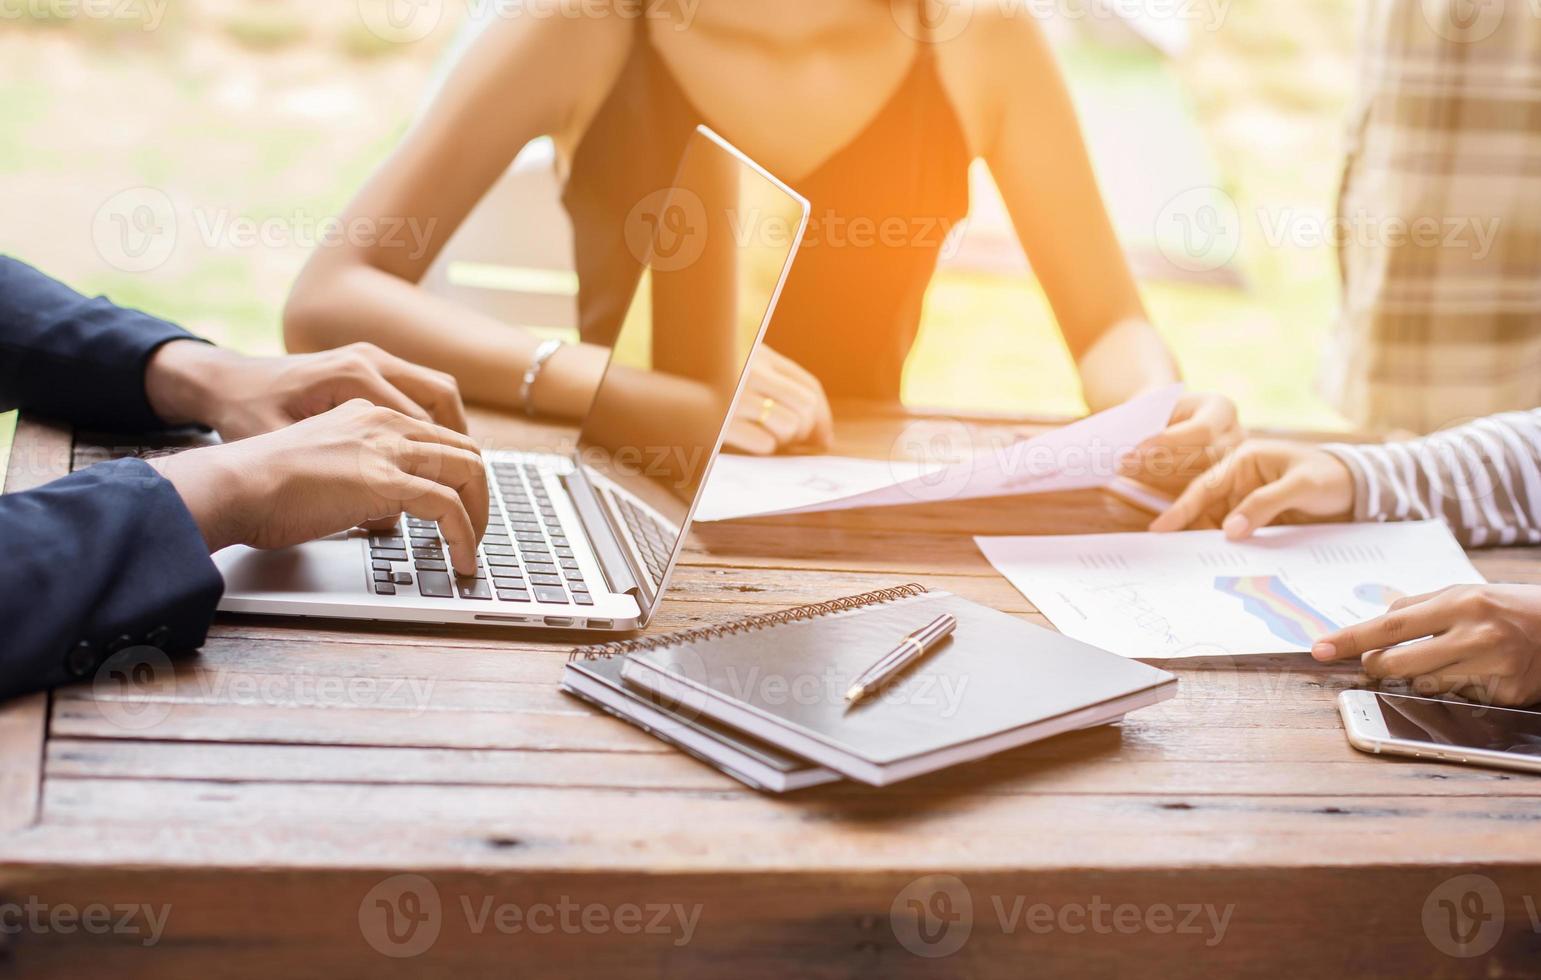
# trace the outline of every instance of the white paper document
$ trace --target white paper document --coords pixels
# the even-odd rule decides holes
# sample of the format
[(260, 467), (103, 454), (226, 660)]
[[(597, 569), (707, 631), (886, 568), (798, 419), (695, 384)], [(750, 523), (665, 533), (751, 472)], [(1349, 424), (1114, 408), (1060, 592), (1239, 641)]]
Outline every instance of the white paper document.
[(988, 560), (1062, 632), (1095, 646), (1133, 658), (1158, 659), (1307, 651), (1320, 636), (1383, 614), (1396, 598), (1485, 581), (1441, 521), (1267, 528), (1245, 542), (1228, 542), (1221, 531), (975, 538)]
[(1105, 486), (1115, 479), (1118, 459), (1166, 428), (1184, 387), (1175, 384), (1064, 427), (999, 448), (986, 449), (960, 461), (946, 464), (854, 459), (828, 456), (755, 458), (723, 454), (715, 464), (695, 519), (702, 522), (1076, 490)]

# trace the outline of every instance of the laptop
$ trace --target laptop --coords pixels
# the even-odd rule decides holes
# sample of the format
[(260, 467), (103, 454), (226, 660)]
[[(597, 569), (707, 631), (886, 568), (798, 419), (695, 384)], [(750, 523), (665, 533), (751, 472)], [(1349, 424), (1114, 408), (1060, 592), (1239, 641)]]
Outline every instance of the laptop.
[[(613, 631), (637, 630), (649, 623), (669, 582), (710, 470), (719, 452), (752, 356), (761, 343), (810, 217), (808, 202), (711, 131), (702, 126), (690, 138), (674, 184), (633, 212), (627, 223), (627, 245), (642, 261), (642, 274), (574, 450), (566, 453), (486, 452), (491, 504), (476, 577), (459, 578), (449, 565), (447, 546), (434, 523), (406, 517), (388, 532), (353, 530), (283, 551), (230, 548), (214, 557), (227, 586), (220, 610), (238, 613), (342, 619)], [(653, 299), (667, 293), (668, 324), (654, 316)]]

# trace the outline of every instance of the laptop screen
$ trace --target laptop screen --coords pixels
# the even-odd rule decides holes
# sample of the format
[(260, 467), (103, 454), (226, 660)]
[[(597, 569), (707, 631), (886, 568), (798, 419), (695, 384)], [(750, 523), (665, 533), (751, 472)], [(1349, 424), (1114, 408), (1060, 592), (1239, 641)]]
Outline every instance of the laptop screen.
[(626, 244), (643, 265), (642, 275), (579, 437), (578, 462), (639, 570), (644, 617), (650, 617), (682, 543), (712, 463), (723, 440), (741, 384), (769, 320), (807, 223), (808, 203), (703, 126), (689, 140), (674, 183), (637, 203), (626, 222)]

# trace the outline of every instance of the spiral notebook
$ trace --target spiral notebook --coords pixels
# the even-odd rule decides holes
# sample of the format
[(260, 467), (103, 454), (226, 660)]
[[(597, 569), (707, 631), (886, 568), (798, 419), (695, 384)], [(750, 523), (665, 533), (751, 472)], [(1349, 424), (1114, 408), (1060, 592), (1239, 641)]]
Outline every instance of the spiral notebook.
[(840, 774), (757, 742), (692, 713), (682, 712), (677, 706), (626, 687), (621, 678), (622, 658), (578, 651), (563, 672), (562, 690), (630, 723), (758, 791), (785, 793), (841, 780)]
[[(683, 715), (708, 719), (772, 747), (864, 783), (884, 785), (991, 755), (1048, 737), (1119, 720), (1128, 712), (1174, 696), (1178, 680), (1169, 673), (1101, 650), (951, 594), (911, 585), (750, 618), (723, 626), (584, 648), (582, 657), (624, 657), (621, 675), (626, 684), (673, 704)], [(853, 680), (911, 633), (947, 612), (959, 620), (955, 633), (873, 697), (852, 706), (843, 697)]]

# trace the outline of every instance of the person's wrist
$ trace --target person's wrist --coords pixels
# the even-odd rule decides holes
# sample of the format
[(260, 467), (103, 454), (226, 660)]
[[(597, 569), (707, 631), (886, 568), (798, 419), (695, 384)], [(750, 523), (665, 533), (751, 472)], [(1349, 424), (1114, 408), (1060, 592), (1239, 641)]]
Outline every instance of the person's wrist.
[(222, 447), (210, 447), (153, 459), (148, 462), (177, 492), (199, 530), (210, 554), (246, 541), (233, 515), (249, 512), (242, 501), (242, 488), (249, 486), (249, 480), (259, 478), (255, 473), (244, 477), (233, 468), (225, 465)]
[(570, 344), (562, 347), (551, 355), (531, 393), (534, 407), (537, 413), (562, 418), (583, 418), (588, 411), (594, 395), (603, 379), (608, 360), (608, 351), (588, 344)]
[(218, 408), (226, 374), (231, 363), (239, 360), (241, 356), (198, 340), (173, 340), (158, 349), (148, 362), (145, 378), (145, 392), (152, 411), (168, 426), (199, 425), (217, 428)]

